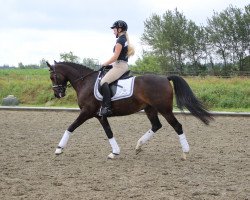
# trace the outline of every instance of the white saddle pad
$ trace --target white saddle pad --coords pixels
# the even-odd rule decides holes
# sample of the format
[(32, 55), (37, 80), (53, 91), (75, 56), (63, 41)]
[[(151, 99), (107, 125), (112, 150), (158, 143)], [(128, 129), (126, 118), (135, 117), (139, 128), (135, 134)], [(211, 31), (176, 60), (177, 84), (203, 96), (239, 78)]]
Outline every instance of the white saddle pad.
[[(119, 80), (117, 84), (117, 89), (115, 95), (111, 98), (111, 102), (112, 101), (118, 100), (131, 97), (133, 93), (134, 85), (134, 81), (135, 77), (131, 77), (131, 78)], [(95, 83), (94, 90), (94, 95), (96, 99), (102, 101), (103, 97), (100, 93), (99, 94), (98, 87), (99, 79), (97, 79)]]

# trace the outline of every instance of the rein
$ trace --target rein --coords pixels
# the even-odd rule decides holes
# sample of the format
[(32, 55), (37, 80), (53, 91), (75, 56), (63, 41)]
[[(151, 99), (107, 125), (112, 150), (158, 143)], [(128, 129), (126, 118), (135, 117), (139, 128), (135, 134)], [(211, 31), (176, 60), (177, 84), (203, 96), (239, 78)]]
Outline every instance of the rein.
[(88, 76), (94, 74), (96, 72), (102, 71), (105, 67), (106, 66), (102, 66), (98, 71), (93, 71), (89, 73), (84, 76), (82, 76), (78, 78), (75, 80), (74, 79), (74, 83), (80, 81), (78, 80), (83, 80)]
[(100, 70), (96, 71), (93, 71), (85, 75), (80, 77), (75, 80), (74, 79), (74, 83), (78, 82), (79, 80), (83, 80), (88, 76), (94, 74), (94, 73), (99, 71)]

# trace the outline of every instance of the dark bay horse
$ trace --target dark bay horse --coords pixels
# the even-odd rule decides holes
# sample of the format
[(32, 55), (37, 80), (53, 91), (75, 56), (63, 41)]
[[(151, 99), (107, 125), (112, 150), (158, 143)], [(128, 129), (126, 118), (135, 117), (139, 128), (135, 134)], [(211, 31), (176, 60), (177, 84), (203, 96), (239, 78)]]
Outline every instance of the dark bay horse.
[[(210, 113), (205, 108), (201, 102), (195, 96), (189, 86), (184, 79), (179, 76), (144, 75), (142, 76), (135, 77), (134, 86), (134, 91), (132, 96), (128, 98), (115, 101), (112, 102), (112, 116), (120, 116), (129, 115), (144, 110), (152, 126), (138, 141), (136, 147), (136, 153), (140, 152), (142, 144), (146, 143), (162, 126), (158, 117), (158, 112), (162, 115), (174, 129), (178, 135), (182, 148), (184, 160), (189, 150), (189, 146), (181, 125), (173, 114), (173, 88), (169, 81), (173, 82), (177, 105), (180, 109), (186, 108), (190, 111), (192, 115), (200, 119), (203, 123), (208, 124), (211, 119), (213, 119)], [(114, 158), (120, 153), (120, 149), (115, 139), (107, 118), (98, 116), (98, 111), (102, 103), (96, 99), (94, 95), (94, 86), (98, 75), (98, 71), (94, 71), (88, 67), (78, 64), (67, 62), (55, 62), (54, 65), (47, 64), (50, 69), (50, 78), (52, 82), (55, 97), (60, 98), (64, 97), (66, 90), (68, 81), (76, 91), (78, 103), (80, 109), (80, 113), (76, 120), (68, 127), (58, 145), (55, 152), (58, 155), (62, 153), (72, 132), (87, 120), (94, 117), (98, 119), (104, 130), (109, 140), (109, 142), (112, 148), (112, 153), (108, 154), (108, 158)]]

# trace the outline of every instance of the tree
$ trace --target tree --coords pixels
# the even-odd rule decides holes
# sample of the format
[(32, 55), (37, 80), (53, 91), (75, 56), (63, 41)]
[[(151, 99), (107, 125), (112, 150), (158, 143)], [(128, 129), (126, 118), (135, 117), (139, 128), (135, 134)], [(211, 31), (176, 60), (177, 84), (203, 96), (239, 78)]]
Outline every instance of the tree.
[[(148, 52), (156, 58), (158, 63), (162, 66), (163, 71), (173, 71), (181, 73), (190, 72), (197, 74), (201, 71), (215, 71), (227, 74), (232, 70), (239, 70), (241, 71), (246, 68), (246, 57), (248, 57), (250, 53), (250, 5), (246, 5), (244, 10), (230, 6), (224, 11), (219, 13), (215, 12), (212, 18), (208, 19), (208, 24), (206, 27), (198, 26), (191, 20), (187, 20), (185, 16), (176, 9), (173, 11), (166, 11), (162, 16), (154, 14), (144, 22), (144, 32), (141, 38), (143, 44), (148, 46)], [(138, 60), (137, 64), (144, 65), (147, 61), (149, 57), (146, 57)], [(142, 56), (148, 56), (147, 54)]]
[[(170, 55), (169, 51), (167, 51), (168, 47), (168, 43), (163, 33), (163, 29), (162, 20), (160, 16), (155, 14), (148, 19), (144, 22), (144, 32), (141, 38), (142, 44), (147, 45), (150, 53), (144, 52), (143, 57), (145, 56), (145, 59), (141, 59), (140, 58), (136, 65), (146, 62), (146, 65), (151, 56), (154, 55), (157, 57), (159, 63), (164, 70), (164, 67), (166, 71), (170, 70), (168, 63)], [(147, 69), (145, 67), (145, 66), (141, 68)]]
[(24, 69), (25, 67), (21, 61), (19, 64), (18, 62), (18, 66), (20, 69)]
[(240, 71), (246, 71), (250, 72), (250, 55), (248, 56), (246, 56), (242, 61), (242, 70)]
[(60, 54), (60, 58), (62, 61), (69, 62), (79, 63), (79, 57), (73, 54), (74, 53), (70, 51), (69, 53), (62, 53)]
[(249, 28), (249, 24), (248, 26), (247, 21), (244, 17), (243, 11), (241, 9), (230, 6), (230, 7), (225, 10), (222, 14), (226, 20), (225, 20), (227, 24), (227, 32), (229, 40), (229, 44), (231, 48), (231, 52), (230, 57), (232, 61), (234, 64), (239, 63), (239, 69), (242, 69), (242, 63), (243, 59), (246, 55), (246, 51), (249, 47), (249, 33), (250, 35)]
[(82, 60), (82, 64), (94, 70), (98, 70), (100, 67), (99, 60), (91, 58), (85, 58)]
[(40, 60), (40, 64), (39, 67), (42, 68), (47, 68), (48, 67), (46, 63), (47, 62), (49, 62), (43, 58), (44, 59)]
[[(250, 58), (249, 60), (250, 56), (250, 4), (246, 6), (245, 7), (245, 13), (243, 13), (243, 19), (245, 23), (244, 22), (245, 29), (246, 27), (245, 33), (245, 37), (242, 37), (246, 40), (243, 42), (243, 46), (244, 44), (247, 46), (243, 47), (247, 50), (245, 50), (246, 56), (247, 57), (243, 58), (241, 63), (239, 63), (243, 65), (240, 65), (240, 70), (244, 71), (245, 70), (247, 69), (250, 70)], [(248, 67), (243, 64), (248, 64)], [(247, 59), (247, 63), (246, 61)]]
[(135, 72), (141, 72), (139, 71), (148, 72), (161, 73), (162, 71), (161, 65), (160, 65), (158, 57), (150, 53), (144, 52), (142, 58), (140, 58), (135, 62), (135, 66), (134, 66), (130, 69)]
[(162, 17), (154, 14), (151, 18), (147, 19), (144, 24), (144, 32), (142, 36), (142, 42), (152, 48), (152, 52), (158, 57), (160, 63), (164, 66), (166, 71), (177, 71), (183, 73), (184, 69), (185, 61), (190, 60), (197, 65), (197, 63), (201, 57), (202, 53), (204, 50), (204, 45), (201, 44), (203, 35), (203, 29), (197, 27), (193, 21), (187, 20), (185, 16), (176, 9), (174, 12), (170, 11), (165, 12)]
[(212, 19), (208, 19), (208, 25), (206, 28), (206, 30), (209, 36), (208, 38), (209, 44), (214, 48), (210, 48), (214, 50), (216, 54), (220, 55), (220, 56), (223, 60), (225, 69), (227, 66), (227, 61), (229, 53), (229, 45), (227, 42), (227, 38), (224, 36), (226, 35), (224, 29), (223, 30), (224, 22), (223, 18), (220, 17), (218, 13), (214, 13), (214, 16), (212, 16)]
[(186, 48), (187, 28), (187, 24), (188, 22), (185, 16), (176, 9), (175, 10), (174, 12), (169, 11), (164, 14), (163, 15), (163, 28), (164, 40), (165, 38), (168, 45), (165, 47), (169, 47), (166, 49), (170, 54), (171, 61), (175, 71), (177, 71), (181, 73), (183, 73), (184, 62), (185, 58)]
[(228, 66), (229, 62), (235, 65), (239, 64), (239, 69), (242, 70), (242, 61), (245, 56), (247, 56), (247, 50), (249, 50), (250, 34), (249, 28), (250, 24), (249, 17), (249, 6), (245, 6), (245, 10), (246, 11), (245, 15), (241, 9), (230, 6), (227, 9), (220, 13), (214, 13), (213, 18), (208, 20), (208, 25), (206, 29), (209, 36), (210, 45), (214, 47), (215, 53), (219, 55), (223, 59), (224, 65), (224, 70), (227, 71)]
[(186, 54), (187, 60), (190, 60), (192, 68), (192, 71), (194, 71), (198, 74), (201, 70), (205, 70), (203, 69), (201, 64), (202, 60), (206, 59), (207, 46), (206, 45), (206, 36), (205, 32), (204, 27), (200, 27), (195, 24), (194, 22), (190, 21), (189, 20), (187, 27), (186, 49)]

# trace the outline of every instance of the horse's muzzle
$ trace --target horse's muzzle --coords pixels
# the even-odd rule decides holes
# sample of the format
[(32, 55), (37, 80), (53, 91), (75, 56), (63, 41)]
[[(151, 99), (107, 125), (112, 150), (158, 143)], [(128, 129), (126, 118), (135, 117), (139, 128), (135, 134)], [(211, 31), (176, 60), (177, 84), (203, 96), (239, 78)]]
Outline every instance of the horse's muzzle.
[(65, 96), (65, 93), (60, 93), (62, 92), (58, 93), (54, 93), (55, 97), (57, 98), (61, 98)]
[(56, 98), (60, 98), (64, 97), (66, 93), (65, 94), (66, 88), (67, 87), (60, 85), (55, 85), (57, 86), (53, 86), (54, 94), (54, 95)]

